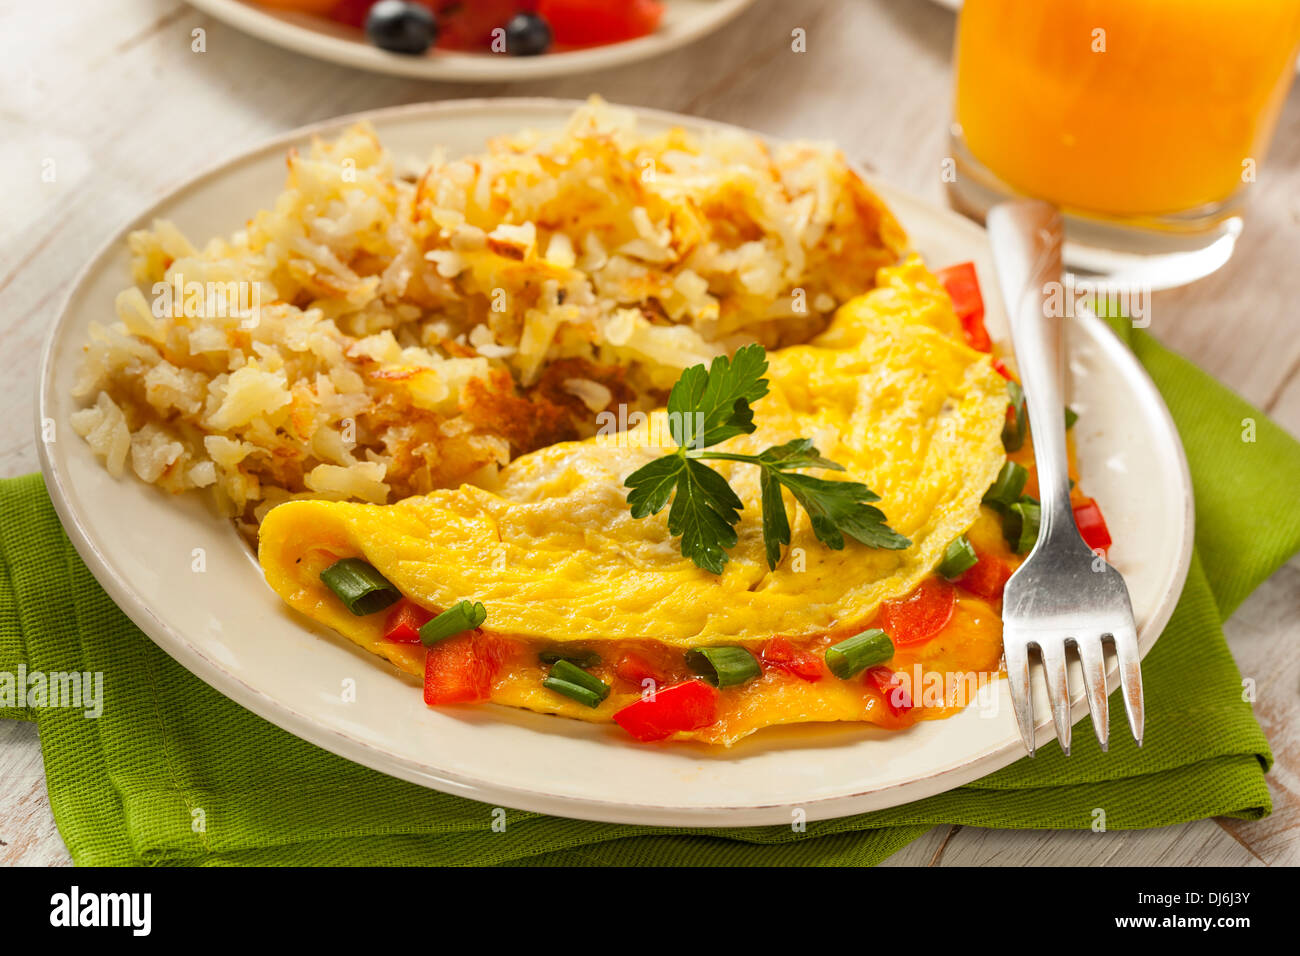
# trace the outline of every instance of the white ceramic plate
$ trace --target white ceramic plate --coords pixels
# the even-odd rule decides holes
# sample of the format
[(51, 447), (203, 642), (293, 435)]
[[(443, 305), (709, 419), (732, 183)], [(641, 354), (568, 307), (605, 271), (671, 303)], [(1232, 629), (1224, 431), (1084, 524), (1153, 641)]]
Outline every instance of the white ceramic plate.
[(194, 6), (233, 27), (268, 42), (313, 57), (369, 71), (447, 82), (511, 82), (595, 71), (656, 56), (685, 45), (722, 26), (755, 0), (667, 0), (663, 19), (655, 34), (626, 42), (531, 57), (511, 57), (507, 55), (436, 50), (420, 56), (389, 53), (372, 46), (360, 32), (321, 17), (263, 7), (249, 0), (188, 0)]
[[(37, 418), (56, 423), (56, 442), (39, 444), (47, 486), (72, 541), (100, 583), (141, 629), (187, 668), (232, 699), (285, 729), (338, 754), (406, 780), (499, 805), (604, 821), (690, 826), (788, 823), (794, 806), (816, 820), (889, 806), (932, 795), (982, 776), (1024, 755), (1003, 680), (990, 685), (997, 709), (990, 717), (974, 706), (948, 720), (924, 722), (895, 734), (860, 725), (821, 725), (765, 731), (727, 751), (691, 744), (637, 745), (612, 728), (493, 706), (429, 709), (415, 683), (347, 641), (289, 612), (265, 584), (250, 553), (229, 523), (214, 518), (198, 495), (171, 497), (131, 477), (111, 478), (66, 423), (77, 404), (69, 397), (88, 322), (111, 319), (113, 296), (129, 282), (123, 230), (85, 267), (48, 338), (42, 360)], [(1085, 486), (1102, 504), (1116, 543), (1110, 556), (1129, 582), (1145, 654), (1169, 618), (1187, 572), (1192, 538), (1191, 489), (1182, 448), (1161, 398), (1132, 356), (1096, 318), (1086, 315), (1071, 327), (1072, 404), (1081, 414), (1075, 431)], [(165, 215), (196, 241), (237, 229), (253, 210), (267, 206), (283, 185), (285, 149), (315, 133), (332, 134), (358, 117), (347, 117), (287, 135), (197, 177), (142, 214), (128, 229)], [(423, 156), (437, 143), (455, 152), (478, 150), (489, 135), (561, 123), (578, 104), (550, 100), (506, 99), (423, 104), (365, 114), (396, 153)], [(983, 229), (956, 214), (877, 184), (921, 251), (936, 265), (975, 259), (988, 305), (990, 333), (1004, 340), (1006, 330)], [(675, 122), (700, 130), (710, 123), (640, 110), (647, 128)], [(1045, 697), (1037, 703), (1039, 745), (1052, 737)], [(1178, 732), (1157, 712), (1149, 712), (1148, 735)], [(355, 681), (356, 701), (344, 702), (341, 690), (346, 679)], [(195, 548), (205, 551), (206, 572), (192, 571)], [(1075, 720), (1086, 713), (1081, 688), (1075, 699)]]

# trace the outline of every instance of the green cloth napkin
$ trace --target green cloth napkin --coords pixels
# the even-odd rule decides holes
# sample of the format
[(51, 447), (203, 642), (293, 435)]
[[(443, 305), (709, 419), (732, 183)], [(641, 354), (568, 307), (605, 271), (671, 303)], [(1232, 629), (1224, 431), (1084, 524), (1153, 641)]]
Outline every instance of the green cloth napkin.
[(1197, 497), (1197, 553), (1174, 617), (1144, 664), (1147, 713), (1146, 746), (1140, 750), (1129, 739), (1118, 698), (1111, 698), (1113, 750), (1103, 756), (1089, 731), (1076, 732), (1075, 754), (1066, 759), (1056, 745), (967, 786), (905, 806), (807, 826), (689, 830), (589, 823), (509, 810), (502, 816), (487, 805), (422, 789), (350, 763), (291, 736), (219, 695), (168, 657), (131, 624), (98, 586), (66, 540), (38, 475), (0, 482), (0, 679), (19, 670), (103, 672), (103, 715), (88, 720), (79, 709), (0, 707), (0, 716), (38, 721), (53, 815), (76, 863), (93, 865), (474, 864), (566, 865), (875, 864), (938, 823), (988, 827), (1087, 829), (1103, 820), (1107, 829), (1155, 827), (1218, 815), (1257, 820), (1272, 809), (1263, 776), (1273, 760), (1223, 637), (1221, 622), (1249, 593), (1300, 547), (1300, 445), (1258, 412), (1144, 333), (1112, 322), (1153, 376), (1174, 414), (1188, 453)]

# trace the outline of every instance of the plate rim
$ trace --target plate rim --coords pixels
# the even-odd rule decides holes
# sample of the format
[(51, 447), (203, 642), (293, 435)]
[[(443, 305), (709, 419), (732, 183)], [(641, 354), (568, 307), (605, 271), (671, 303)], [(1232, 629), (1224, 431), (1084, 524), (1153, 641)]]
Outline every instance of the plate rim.
[[(790, 807), (803, 807), (809, 820), (830, 819), (909, 803), (958, 787), (1007, 766), (1023, 755), (1019, 739), (961, 755), (953, 763), (908, 781), (798, 802), (684, 807), (573, 797), (440, 771), (360, 740), (339, 728), (326, 726), (233, 674), (199, 646), (155, 614), (147, 596), (135, 591), (91, 538), (65, 488), (66, 478), (57, 467), (41, 432), (53, 397), (53, 354), (80, 287), (118, 249), (129, 231), (152, 218), (158, 210), (236, 165), (362, 120), (377, 122), (493, 109), (550, 112), (572, 111), (584, 101), (547, 97), (481, 97), (401, 105), (350, 113), (289, 130), (215, 162), (156, 197), (117, 228), (83, 264), (61, 298), (58, 312), (43, 340), (36, 385), (35, 436), (42, 474), (56, 512), (73, 546), (114, 603), (162, 650), (227, 698), (294, 735), (343, 758), (400, 779), (473, 800), (564, 817), (614, 823), (693, 827), (726, 826), (739, 827), (788, 823)], [(1194, 541), (1194, 501), (1190, 472), (1183, 444), (1169, 410), (1146, 369), (1104, 322), (1082, 307), (1074, 315), (1134, 389), (1135, 395), (1162, 425), (1176, 458), (1183, 512), (1177, 562), (1170, 565), (1161, 600), (1139, 635), (1140, 652), (1144, 658), (1172, 616), (1190, 568)], [(853, 162), (849, 165), (892, 204), (901, 199), (922, 205), (987, 243), (984, 229), (956, 212), (881, 182)], [(780, 139), (732, 124), (658, 109), (611, 104), (648, 119), (739, 131), (771, 141)], [(1035, 737), (1038, 748), (1056, 737), (1049, 713), (1037, 723)], [(1079, 721), (1088, 709), (1082, 690), (1072, 706), (1071, 723)], [(1108, 681), (1114, 683), (1115, 667), (1109, 668)]]
[(604, 70), (658, 56), (690, 44), (730, 22), (757, 0), (716, 0), (716, 9), (682, 25), (670, 33), (657, 33), (632, 40), (534, 57), (482, 59), (481, 55), (448, 51), (434, 57), (388, 53), (365, 43), (309, 29), (272, 12), (238, 0), (186, 0), (191, 6), (232, 28), (277, 47), (312, 58), (373, 73), (450, 83), (519, 82)]

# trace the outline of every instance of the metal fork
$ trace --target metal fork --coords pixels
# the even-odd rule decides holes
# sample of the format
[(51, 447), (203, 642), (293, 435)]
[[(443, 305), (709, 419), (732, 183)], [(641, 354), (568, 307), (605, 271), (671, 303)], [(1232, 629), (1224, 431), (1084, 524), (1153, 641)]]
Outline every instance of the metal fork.
[(1030, 678), (1030, 649), (1036, 647), (1040, 653), (1057, 736), (1066, 755), (1070, 754), (1071, 712), (1066, 649), (1073, 644), (1079, 656), (1093, 727), (1103, 752), (1108, 748), (1109, 726), (1103, 641), (1109, 637), (1114, 645), (1129, 723), (1138, 745), (1142, 743), (1144, 715), (1137, 634), (1127, 587), (1120, 573), (1086, 545), (1077, 529), (1071, 508), (1064, 419), (1064, 314), (1052, 315), (1050, 290), (1061, 291), (1063, 226), (1059, 211), (1044, 202), (1025, 200), (1001, 204), (989, 212), (987, 222), (999, 283), (1009, 314), (1013, 342), (1031, 424), (1041, 503), (1040, 531), (1033, 549), (1005, 586), (1002, 611), (1004, 655), (1015, 716), (1029, 755), (1035, 752), (1035, 726)]

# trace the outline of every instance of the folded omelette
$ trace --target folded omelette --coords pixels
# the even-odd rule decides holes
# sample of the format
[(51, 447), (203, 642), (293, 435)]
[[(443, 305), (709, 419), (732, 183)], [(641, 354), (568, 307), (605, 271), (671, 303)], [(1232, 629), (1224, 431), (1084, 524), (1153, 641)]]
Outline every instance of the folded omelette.
[[(803, 436), (845, 470), (809, 472), (867, 484), (892, 528), (911, 541), (904, 550), (878, 550), (850, 540), (838, 551), (817, 541), (806, 513), (788, 497), (792, 540), (774, 571), (765, 560), (757, 467), (713, 461), (744, 504), (736, 545), (722, 575), (704, 571), (682, 555), (666, 524), (666, 513), (633, 519), (626, 500), (626, 476), (672, 447), (663, 409), (628, 431), (545, 447), (511, 461), (490, 488), (467, 484), (384, 506), (303, 499), (272, 508), (260, 528), (259, 555), (268, 583), (290, 606), (425, 681), (430, 702), (475, 699), (589, 720), (618, 722), (642, 740), (668, 736), (729, 744), (766, 725), (848, 719), (898, 726), (953, 710), (951, 693), (923, 704), (917, 689), (890, 697), (899, 673), (997, 673), (1001, 647), (995, 594), (957, 588), (946, 593), (951, 611), (936, 636), (919, 643), (896, 639), (888, 665), (842, 680), (825, 667), (826, 650), (885, 621), (928, 587), (954, 588), (934, 574), (948, 547), (965, 534), (980, 549), (1013, 561), (998, 529), (990, 530), (980, 502), (1008, 458), (1001, 439), (1008, 408), (1007, 382), (986, 355), (965, 345), (950, 298), (917, 258), (880, 271), (875, 289), (841, 306), (826, 331), (808, 343), (768, 353), (770, 392), (755, 405), (756, 432), (727, 440), (718, 449), (749, 454)], [(354, 614), (322, 580), (320, 573), (345, 558), (362, 558), (399, 591), (404, 601), (389, 613)], [(464, 601), (481, 602), (488, 616), (482, 626), (433, 645), (390, 639), (393, 615), (413, 606), (424, 620)], [(759, 666), (751, 678), (733, 687), (701, 663), (700, 650), (742, 647)], [(547, 686), (547, 675), (576, 665), (605, 691), (597, 702), (574, 699)], [(473, 693), (438, 697), (452, 668), (471, 670)], [(691, 714), (656, 722), (672, 703)]]

